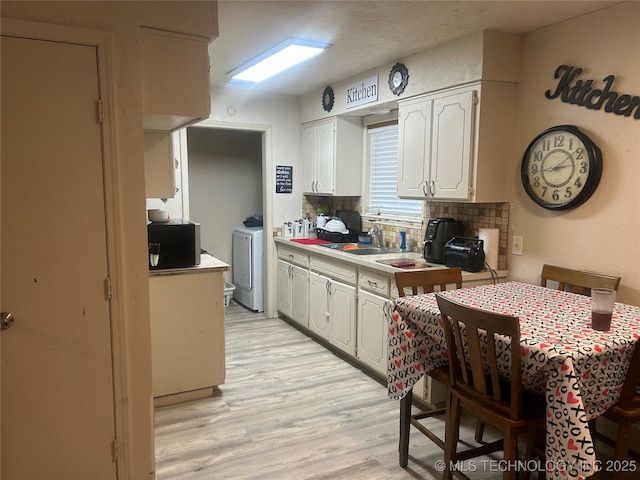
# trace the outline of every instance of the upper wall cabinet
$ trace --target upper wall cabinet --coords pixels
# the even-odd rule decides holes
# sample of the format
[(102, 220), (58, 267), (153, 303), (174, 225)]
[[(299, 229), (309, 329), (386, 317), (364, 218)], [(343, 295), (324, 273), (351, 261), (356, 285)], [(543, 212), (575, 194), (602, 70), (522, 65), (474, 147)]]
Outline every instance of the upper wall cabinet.
[(358, 196), (362, 194), (363, 136), (362, 122), (360, 118), (336, 118), (305, 124), (302, 133), (303, 179), (305, 194), (344, 196)]
[(175, 195), (175, 171), (177, 165), (172, 138), (172, 133), (159, 131), (144, 131), (144, 138), (145, 183), (146, 198), (173, 198)]
[(156, 130), (171, 131), (209, 117), (210, 111), (208, 38), (193, 36), (146, 28), (141, 28), (142, 97), (143, 125), (145, 130)]
[(446, 201), (489, 202), (502, 202), (508, 200), (502, 174), (509, 161), (514, 102), (515, 86), (508, 84), (478, 83), (410, 99), (399, 103), (398, 190), (398, 196), (408, 198), (423, 198)]

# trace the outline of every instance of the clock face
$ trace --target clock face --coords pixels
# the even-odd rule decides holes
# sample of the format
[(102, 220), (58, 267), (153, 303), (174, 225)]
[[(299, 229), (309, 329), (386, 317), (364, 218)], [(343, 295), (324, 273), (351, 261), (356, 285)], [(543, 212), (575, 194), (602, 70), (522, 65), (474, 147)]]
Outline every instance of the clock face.
[(544, 208), (557, 210), (575, 207), (586, 201), (594, 192), (599, 182), (602, 169), (601, 153), (598, 147), (576, 127), (568, 125), (551, 127), (539, 135), (530, 143), (523, 157), (521, 168), (521, 175), (524, 188), (531, 199)]

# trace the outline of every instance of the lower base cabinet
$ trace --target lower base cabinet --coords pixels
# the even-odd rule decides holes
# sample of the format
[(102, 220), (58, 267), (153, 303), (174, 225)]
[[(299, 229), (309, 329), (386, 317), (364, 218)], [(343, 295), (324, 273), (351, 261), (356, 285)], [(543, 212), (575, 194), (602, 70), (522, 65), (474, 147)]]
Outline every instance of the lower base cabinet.
[(309, 272), (309, 329), (324, 338), (336, 347), (355, 357), (356, 333), (356, 288), (342, 283), (314, 272)]
[(278, 310), (299, 324), (305, 327), (309, 327), (308, 316), (308, 303), (307, 298), (309, 273), (307, 269), (279, 260), (277, 273), (278, 285)]
[(153, 396), (157, 397), (202, 389), (222, 384), (225, 380), (225, 354), (223, 272), (201, 273), (151, 276), (149, 283), (150, 291), (151, 335)]
[(387, 334), (389, 327), (389, 315), (390, 303), (389, 299), (367, 292), (363, 290), (359, 290), (357, 312), (357, 359), (380, 373), (386, 374), (387, 370), (387, 353), (388, 349)]

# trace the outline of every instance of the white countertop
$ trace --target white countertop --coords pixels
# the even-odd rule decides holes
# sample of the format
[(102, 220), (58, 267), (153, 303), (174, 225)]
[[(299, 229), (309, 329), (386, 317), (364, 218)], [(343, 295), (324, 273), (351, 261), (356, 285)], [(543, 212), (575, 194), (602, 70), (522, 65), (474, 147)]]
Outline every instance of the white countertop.
[(205, 273), (215, 271), (220, 271), (222, 272), (230, 270), (230, 266), (209, 254), (201, 254), (201, 263), (198, 265), (190, 267), (173, 268), (169, 269), (153, 270), (149, 271), (150, 276), (176, 275), (179, 274), (190, 274)]
[[(399, 251), (396, 253), (390, 253), (371, 255), (358, 255), (317, 245), (307, 245), (296, 242), (289, 238), (278, 237), (274, 237), (275, 243), (292, 248), (300, 249), (312, 254), (321, 255), (367, 268), (390, 274), (394, 274), (399, 271), (432, 269), (437, 268), (449, 268), (444, 265), (436, 264), (427, 262), (428, 267), (424, 268), (419, 268), (413, 267), (409, 269), (398, 268), (387, 264), (379, 263), (378, 260), (385, 260), (399, 258), (405, 258), (412, 259), (424, 262), (424, 259), (420, 253), (416, 252), (408, 252), (403, 254)], [(490, 270), (485, 268), (479, 272), (468, 272), (462, 271), (463, 282), (489, 279), (493, 278)], [(499, 278), (504, 278), (508, 275), (506, 270), (497, 270), (496, 272)]]

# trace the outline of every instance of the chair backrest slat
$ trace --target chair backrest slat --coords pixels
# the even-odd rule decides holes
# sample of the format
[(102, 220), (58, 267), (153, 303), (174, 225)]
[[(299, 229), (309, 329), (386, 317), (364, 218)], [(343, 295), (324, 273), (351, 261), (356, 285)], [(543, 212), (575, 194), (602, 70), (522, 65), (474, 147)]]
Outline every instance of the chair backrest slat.
[[(514, 419), (522, 418), (522, 398), (520, 339), (519, 318), (481, 310), (454, 302), (436, 293), (437, 302), (442, 315), (442, 319), (449, 355), (452, 389), (458, 389), (467, 396), (494, 409), (502, 414)], [(500, 380), (496, 344), (497, 342), (506, 342), (508, 346), (508, 356), (510, 360), (510, 376), (511, 382), (507, 384)], [(503, 388), (509, 392), (509, 398), (505, 399)]]
[(541, 286), (547, 287), (549, 281), (553, 281), (558, 283), (557, 289), (585, 295), (589, 295), (592, 288), (605, 288), (617, 290), (622, 277), (613, 276), (580, 270), (576, 270), (558, 266), (545, 264), (542, 268), (541, 277)]
[(462, 277), (460, 268), (444, 268), (428, 270), (396, 272), (395, 278), (399, 296), (416, 295), (423, 293), (430, 293), (435, 291), (436, 286), (441, 291), (447, 290), (448, 285), (455, 285), (456, 288), (462, 288)]

